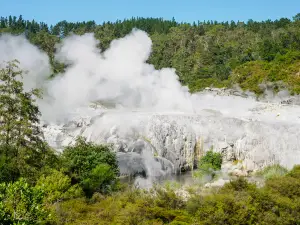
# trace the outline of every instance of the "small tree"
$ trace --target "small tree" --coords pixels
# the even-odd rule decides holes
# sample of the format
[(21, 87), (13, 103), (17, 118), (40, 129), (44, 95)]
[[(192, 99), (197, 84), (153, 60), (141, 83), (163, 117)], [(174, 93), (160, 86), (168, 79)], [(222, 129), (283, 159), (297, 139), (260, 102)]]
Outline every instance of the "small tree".
[(199, 168), (203, 167), (205, 165), (210, 165), (208, 166), (214, 170), (219, 170), (221, 169), (222, 161), (222, 155), (220, 153), (214, 152), (213, 151), (211, 148), (210, 150), (206, 152), (206, 153), (200, 160), (199, 164)]
[(68, 146), (64, 151), (62, 156), (63, 162), (63, 166), (66, 168), (67, 172), (71, 177), (74, 183), (79, 183), (82, 187), (86, 195), (89, 197), (96, 191), (102, 192), (107, 192), (114, 189), (119, 171), (117, 162), (116, 155), (108, 146), (102, 145), (97, 145), (90, 142), (86, 142), (86, 139), (79, 137), (74, 146)]
[(0, 70), (0, 125), (1, 123), (0, 132), (0, 142), (2, 145), (13, 146), (18, 149), (25, 147), (26, 148), (35, 149), (40, 150), (44, 148), (44, 142), (42, 139), (42, 133), (38, 125), (40, 113), (38, 108), (35, 104), (35, 98), (40, 97), (38, 89), (34, 89), (29, 92), (25, 92), (23, 88), (23, 84), (20, 80), (22, 77), (23, 71), (18, 68), (18, 61), (15, 60), (7, 63), (6, 67)]
[(219, 153), (213, 152), (213, 150), (211, 148), (210, 150), (206, 152), (206, 153), (200, 160), (198, 166), (198, 170), (196, 171), (194, 176), (199, 177), (208, 176), (212, 178), (215, 178), (216, 174), (216, 170), (217, 171), (221, 169), (222, 161), (222, 155)]

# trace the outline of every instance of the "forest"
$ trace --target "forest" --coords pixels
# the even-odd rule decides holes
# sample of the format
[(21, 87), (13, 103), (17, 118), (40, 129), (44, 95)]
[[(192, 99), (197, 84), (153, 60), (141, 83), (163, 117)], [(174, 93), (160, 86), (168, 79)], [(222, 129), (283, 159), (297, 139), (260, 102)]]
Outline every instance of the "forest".
[(74, 23), (62, 21), (50, 26), (42, 22), (24, 20), (22, 16), (0, 17), (0, 33), (25, 34), (29, 41), (43, 50), (49, 55), (54, 74), (64, 70), (64, 66), (54, 60), (55, 46), (63, 38), (73, 33), (81, 35), (85, 33), (94, 33), (95, 38), (100, 40), (99, 48), (103, 51), (109, 47), (110, 42), (114, 39), (123, 37), (135, 28), (143, 30), (149, 34), (153, 43), (153, 49), (149, 62), (159, 69), (166, 67), (175, 68), (182, 84), (188, 86), (191, 92), (195, 92), (209, 86), (216, 87), (228, 87), (237, 84), (243, 89), (262, 94), (266, 83), (274, 91), (284, 88), (289, 90), (291, 94), (300, 94), (300, 85), (299, 69), (300, 60), (300, 14), (296, 14), (293, 19), (283, 18), (274, 21), (270, 20), (257, 22), (250, 19), (246, 22), (233, 21), (227, 22), (208, 21), (189, 23), (179, 23), (174, 20), (164, 20), (160, 18), (133, 18), (120, 21), (97, 24), (93, 21), (87, 21)]
[[(264, 186), (259, 186), (249, 182), (244, 178), (237, 178), (219, 188), (204, 191), (194, 186), (188, 190), (188, 197), (179, 195), (177, 184), (170, 183), (147, 190), (137, 189), (119, 180), (119, 171), (116, 155), (109, 145), (97, 145), (79, 137), (74, 145), (66, 147), (62, 153), (55, 152), (43, 138), (43, 133), (39, 125), (40, 111), (36, 101), (41, 95), (40, 90), (36, 89), (26, 92), (20, 77), (26, 72), (21, 70), (18, 61), (14, 60), (5, 64), (0, 70), (0, 224), (8, 225), (13, 224), (25, 225), (40, 224), (121, 224), (131, 225), (152, 224), (158, 225), (167, 224), (177, 225), (195, 224), (300, 224), (300, 166), (295, 166), (291, 171), (276, 165), (267, 168), (257, 174), (264, 178)], [(20, 17), (1, 17), (0, 33), (24, 34), (33, 43), (49, 55), (54, 76), (65, 69), (67, 65), (60, 64), (54, 57), (56, 44), (71, 33), (80, 34), (91, 32), (100, 40), (99, 48), (104, 51), (113, 39), (123, 37), (134, 28), (142, 29), (148, 33), (153, 41), (153, 50), (149, 62), (159, 69), (165, 67), (174, 67), (182, 84), (187, 85), (193, 93), (208, 86), (219, 87), (229, 87), (238, 83), (241, 88), (260, 94), (264, 93), (261, 84), (268, 84), (275, 91), (286, 88), (293, 94), (300, 94), (300, 13), (291, 20), (284, 18), (274, 21), (223, 22), (207, 21), (190, 24), (153, 18), (134, 18), (122, 21), (108, 22), (98, 25), (93, 21), (73, 23), (62, 21), (52, 26), (34, 21), (27, 21)], [(199, 162), (198, 173), (220, 170), (222, 161), (220, 155), (209, 152)]]

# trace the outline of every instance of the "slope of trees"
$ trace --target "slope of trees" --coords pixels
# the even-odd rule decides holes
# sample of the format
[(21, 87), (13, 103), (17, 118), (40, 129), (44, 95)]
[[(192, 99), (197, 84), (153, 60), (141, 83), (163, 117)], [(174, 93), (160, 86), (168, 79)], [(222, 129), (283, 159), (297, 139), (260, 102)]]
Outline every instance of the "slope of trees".
[(72, 33), (81, 35), (88, 32), (93, 32), (96, 38), (101, 41), (99, 47), (103, 50), (109, 47), (109, 43), (114, 39), (125, 36), (134, 28), (142, 29), (148, 33), (153, 41), (153, 51), (149, 61), (158, 69), (165, 67), (171, 67), (175, 68), (182, 84), (188, 85), (191, 91), (197, 91), (207, 86), (213, 86), (218, 87), (229, 86), (237, 82), (244, 89), (248, 89), (259, 94), (263, 91), (259, 87), (260, 83), (273, 82), (276, 91), (278, 81), (283, 81), (283, 85), (293, 93), (299, 94), (299, 73), (298, 66), (300, 62), (299, 58), (300, 46), (300, 13), (291, 19), (283, 18), (273, 21), (269, 20), (260, 22), (250, 20), (246, 23), (233, 21), (227, 22), (208, 21), (193, 23), (178, 23), (174, 20), (169, 21), (158, 18), (134, 18), (121, 21), (103, 23), (98, 25), (93, 21), (70, 23), (66, 21), (62, 21), (53, 26), (33, 21), (26, 21), (20, 16), (0, 17), (0, 32), (9, 32), (15, 34), (24, 33), (30, 41), (48, 53), (55, 73), (62, 71), (65, 67), (54, 60), (55, 46), (61, 39)]

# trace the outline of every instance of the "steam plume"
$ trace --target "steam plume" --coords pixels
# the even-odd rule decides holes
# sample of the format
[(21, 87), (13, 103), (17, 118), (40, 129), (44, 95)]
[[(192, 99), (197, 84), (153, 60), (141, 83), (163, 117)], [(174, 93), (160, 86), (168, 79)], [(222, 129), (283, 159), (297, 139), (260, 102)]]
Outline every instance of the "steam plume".
[(42, 52), (35, 46), (30, 43), (23, 35), (19, 36), (13, 36), (9, 34), (4, 34), (0, 36), (0, 64), (6, 61), (10, 61), (16, 59), (20, 62), (20, 66), (22, 70), (28, 71), (28, 74), (23, 74), (24, 76), (23, 81), (25, 90), (29, 90), (33, 88), (41, 87), (51, 72), (50, 68), (49, 59), (46, 53)]
[(117, 108), (138, 108), (150, 111), (175, 110), (191, 111), (192, 107), (189, 96), (188, 89), (181, 86), (174, 69), (169, 69), (155, 70), (153, 66), (146, 63), (151, 51), (151, 40), (144, 31), (135, 30), (124, 38), (112, 42), (110, 48), (102, 54), (97, 47), (98, 41), (96, 41), (92, 34), (86, 34), (82, 36), (71, 36), (65, 39), (58, 47), (57, 59), (69, 65), (70, 65), (65, 73), (58, 76), (49, 83), (48, 92), (52, 99), (51, 107), (53, 111), (61, 115), (87, 103), (93, 101), (111, 102)]

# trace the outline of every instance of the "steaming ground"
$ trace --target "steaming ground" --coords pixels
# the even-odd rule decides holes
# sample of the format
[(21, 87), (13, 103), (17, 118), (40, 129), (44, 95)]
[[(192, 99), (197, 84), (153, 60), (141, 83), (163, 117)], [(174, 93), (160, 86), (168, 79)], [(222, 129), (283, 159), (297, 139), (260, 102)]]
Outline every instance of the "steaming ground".
[(150, 177), (162, 176), (169, 173), (193, 168), (200, 155), (211, 147), (223, 154), (226, 164), (240, 159), (247, 173), (273, 163), (279, 163), (290, 168), (295, 164), (300, 164), (300, 113), (299, 98), (289, 96), (287, 92), (283, 91), (274, 96), (267, 90), (265, 96), (258, 101), (251, 93), (243, 93), (239, 90), (210, 89), (191, 95), (186, 87), (181, 86), (174, 69), (167, 68), (158, 70), (146, 62), (151, 52), (152, 41), (145, 32), (136, 30), (122, 39), (113, 40), (109, 49), (102, 53), (97, 47), (98, 41), (94, 39), (93, 34), (66, 37), (57, 47), (56, 59), (68, 65), (65, 73), (59, 74), (52, 80), (45, 79), (51, 73), (48, 56), (32, 45), (22, 36), (1, 35), (0, 40), (0, 61), (17, 58), (20, 62), (22, 69), (29, 71), (24, 77), (25, 89), (40, 87), (44, 92), (44, 98), (38, 102), (42, 113), (42, 121), (46, 139), (50, 145), (57, 149), (74, 142), (78, 135), (83, 135), (90, 141), (113, 144), (115, 150), (118, 154), (121, 171), (124, 175), (146, 174)]

